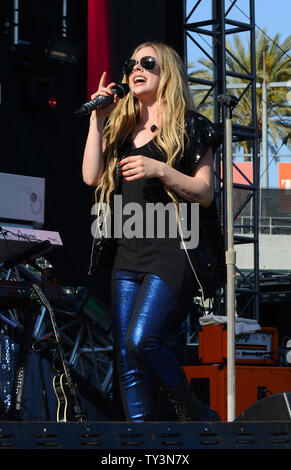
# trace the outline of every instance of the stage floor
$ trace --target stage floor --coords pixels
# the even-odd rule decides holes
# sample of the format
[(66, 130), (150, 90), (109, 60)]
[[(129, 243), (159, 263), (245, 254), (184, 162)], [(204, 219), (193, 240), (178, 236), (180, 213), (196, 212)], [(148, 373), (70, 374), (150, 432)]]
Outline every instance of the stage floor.
[(165, 422), (132, 423), (124, 422), (89, 422), (31, 422), (1, 421), (0, 426), (0, 450), (33, 449), (80, 449), (107, 449), (123, 449), (125, 452), (130, 449), (160, 449), (166, 450), (175, 449), (179, 454), (181, 450), (206, 449), (291, 449), (291, 421), (247, 422)]

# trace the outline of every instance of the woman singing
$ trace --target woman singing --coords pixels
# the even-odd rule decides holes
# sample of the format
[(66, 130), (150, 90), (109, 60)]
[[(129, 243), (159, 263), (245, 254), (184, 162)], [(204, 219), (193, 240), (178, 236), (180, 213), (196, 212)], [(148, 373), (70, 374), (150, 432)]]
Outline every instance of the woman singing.
[[(141, 422), (152, 419), (155, 415), (149, 377), (154, 378), (165, 391), (174, 407), (178, 420), (219, 420), (218, 415), (196, 399), (180, 365), (164, 343), (165, 336), (170, 326), (189, 310), (195, 294), (203, 288), (181, 242), (181, 233), (178, 229), (176, 237), (171, 235), (170, 216), (173, 212), (158, 210), (154, 217), (149, 217), (147, 211), (151, 204), (160, 204), (159, 208), (174, 207), (178, 225), (179, 204), (182, 200), (188, 208), (194, 202), (206, 211), (213, 206), (214, 192), (213, 148), (217, 146), (217, 137), (210, 121), (191, 110), (193, 106), (182, 61), (173, 49), (161, 43), (146, 43), (137, 47), (132, 56), (125, 64), (123, 81), (129, 85), (130, 91), (122, 100), (115, 95), (112, 103), (103, 109), (92, 111), (89, 130), (83, 158), (83, 179), (85, 183), (96, 188), (99, 203), (112, 207), (113, 195), (121, 195), (123, 233), (116, 238), (112, 274), (111, 300), (114, 341), (117, 353), (117, 368), (122, 401), (127, 421)], [(101, 77), (98, 90), (92, 97), (111, 94), (115, 83), (106, 84), (106, 72)], [(165, 231), (156, 235), (159, 216), (164, 218)], [(130, 210), (138, 208), (139, 219), (132, 220)]]

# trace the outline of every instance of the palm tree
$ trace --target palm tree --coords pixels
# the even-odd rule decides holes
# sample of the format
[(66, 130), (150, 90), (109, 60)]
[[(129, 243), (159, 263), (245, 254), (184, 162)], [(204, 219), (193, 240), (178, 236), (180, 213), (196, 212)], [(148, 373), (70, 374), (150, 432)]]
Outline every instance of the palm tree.
[[(272, 40), (264, 32), (260, 32), (256, 37), (256, 77), (257, 83), (263, 83), (264, 72), (263, 69), (263, 58), (265, 54), (265, 67), (266, 83), (277, 82), (285, 82), (291, 79), (291, 34), (280, 45), (280, 34), (276, 34)], [(267, 92), (268, 120), (268, 135), (275, 149), (279, 139), (282, 140), (290, 133), (290, 122), (291, 110), (287, 100), (287, 87), (278, 87), (274, 88), (268, 87)], [(227, 67), (228, 71), (245, 73), (244, 68), (251, 71), (251, 60), (249, 42), (245, 46), (239, 35), (233, 35), (233, 46), (227, 41), (227, 49), (236, 57), (243, 67), (242, 67), (233, 59), (231, 55), (227, 54)], [(233, 116), (233, 120), (239, 124), (248, 126), (252, 126), (252, 114), (251, 93), (249, 89), (244, 95), (234, 110)], [(206, 97), (205, 91), (198, 90), (193, 94), (194, 103), (201, 113), (212, 119), (213, 101), (210, 96)], [(213, 66), (210, 60), (201, 58), (197, 62), (204, 67), (193, 71), (190, 76), (197, 78), (212, 80), (212, 70)], [(262, 88), (257, 88), (257, 113), (258, 139), (261, 140), (262, 136)], [(243, 147), (245, 153), (250, 153), (250, 141), (237, 142), (238, 147)], [(249, 83), (247, 80), (243, 80), (233, 77), (228, 81), (229, 84), (237, 85), (244, 82)], [(239, 97), (243, 89), (232, 89), (231, 93)], [(288, 140), (291, 148), (291, 139)], [(202, 107), (199, 106), (202, 100)]]

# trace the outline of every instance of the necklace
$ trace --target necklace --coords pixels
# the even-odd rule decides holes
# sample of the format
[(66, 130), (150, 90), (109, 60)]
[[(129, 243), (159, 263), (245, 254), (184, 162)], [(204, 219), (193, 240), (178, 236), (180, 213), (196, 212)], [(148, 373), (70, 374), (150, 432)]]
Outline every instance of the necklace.
[(156, 114), (155, 117), (152, 121), (151, 119), (151, 123), (152, 123), (148, 128), (146, 124), (145, 123), (142, 129), (141, 127), (141, 131), (145, 130), (145, 131), (149, 130), (153, 133), (157, 131), (158, 130), (158, 126), (155, 124), (154, 123), (154, 122), (158, 117)]

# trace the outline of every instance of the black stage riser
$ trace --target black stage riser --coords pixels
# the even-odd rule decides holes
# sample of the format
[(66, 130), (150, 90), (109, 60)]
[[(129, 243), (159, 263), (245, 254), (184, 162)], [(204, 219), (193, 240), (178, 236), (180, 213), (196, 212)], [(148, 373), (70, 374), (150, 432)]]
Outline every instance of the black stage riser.
[(0, 422), (0, 450), (33, 449), (54, 449), (85, 449), (125, 449), (162, 449), (166, 451), (170, 449), (202, 449), (206, 450), (215, 449), (291, 449), (291, 422), (276, 422), (219, 422), (215, 423), (193, 422), (186, 423), (158, 422), (141, 423), (107, 422), (60, 423), (54, 422)]

